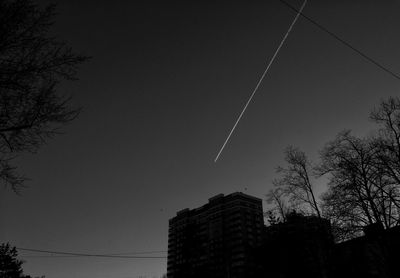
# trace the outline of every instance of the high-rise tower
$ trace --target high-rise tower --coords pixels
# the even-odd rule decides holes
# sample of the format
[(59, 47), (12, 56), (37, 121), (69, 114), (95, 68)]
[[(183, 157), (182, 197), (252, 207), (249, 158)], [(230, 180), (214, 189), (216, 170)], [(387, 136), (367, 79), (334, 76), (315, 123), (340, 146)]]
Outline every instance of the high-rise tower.
[(167, 274), (169, 278), (193, 278), (197, 277), (218, 278), (239, 278), (250, 277), (256, 266), (253, 257), (253, 250), (260, 244), (263, 224), (262, 200), (242, 193), (237, 192), (226, 196), (221, 194), (209, 199), (208, 203), (199, 208), (190, 210), (186, 209), (180, 211), (169, 221), (168, 266)]

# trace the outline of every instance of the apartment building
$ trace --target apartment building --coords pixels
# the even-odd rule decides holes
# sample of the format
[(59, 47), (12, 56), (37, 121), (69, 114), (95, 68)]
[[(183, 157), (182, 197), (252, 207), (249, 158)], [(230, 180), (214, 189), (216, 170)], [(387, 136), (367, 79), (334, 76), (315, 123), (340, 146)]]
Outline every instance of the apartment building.
[(263, 219), (262, 200), (242, 193), (236, 192), (225, 196), (221, 194), (209, 199), (208, 203), (196, 209), (185, 209), (180, 211), (169, 221), (168, 266), (167, 272), (168, 278), (192, 278), (196, 277), (219, 278), (239, 278), (250, 277), (257, 268), (253, 256), (254, 249), (260, 244), (263, 230)]

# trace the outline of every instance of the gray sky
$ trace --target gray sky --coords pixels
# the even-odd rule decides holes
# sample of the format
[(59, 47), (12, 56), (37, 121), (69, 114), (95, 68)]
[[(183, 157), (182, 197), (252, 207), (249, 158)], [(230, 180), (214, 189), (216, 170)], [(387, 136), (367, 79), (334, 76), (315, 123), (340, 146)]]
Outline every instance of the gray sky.
[[(359, 135), (365, 134), (374, 127), (368, 120), (369, 111), (384, 97), (398, 95), (400, 82), (356, 54), (306, 21), (300, 18), (216, 165), (213, 160), (295, 14), (277, 1), (181, 1), (142, 1), (71, 1), (59, 1), (57, 18), (53, 31), (76, 50), (95, 57), (79, 72), (80, 81), (61, 85), (60, 92), (72, 94), (74, 104), (85, 108), (80, 117), (65, 129), (65, 134), (52, 140), (36, 154), (24, 154), (18, 160), (20, 171), (32, 179), (20, 197), (7, 190), (0, 188), (0, 242), (8, 241), (19, 247), (87, 253), (116, 253), (167, 250), (168, 221), (179, 209), (199, 207), (213, 195), (240, 191), (262, 198), (271, 186), (275, 167), (283, 161), (282, 149), (289, 144), (299, 146), (315, 159), (320, 148), (343, 129), (352, 129)], [(364, 0), (356, 1), (309, 1), (304, 12), (395, 72), (400, 73), (399, 1)], [(166, 260), (161, 259), (27, 258), (24, 267), (26, 273), (54, 278), (121, 278), (160, 275), (166, 272)], [(298, 7), (302, 1), (291, 0)], [(22, 251), (26, 255), (40, 255)]]

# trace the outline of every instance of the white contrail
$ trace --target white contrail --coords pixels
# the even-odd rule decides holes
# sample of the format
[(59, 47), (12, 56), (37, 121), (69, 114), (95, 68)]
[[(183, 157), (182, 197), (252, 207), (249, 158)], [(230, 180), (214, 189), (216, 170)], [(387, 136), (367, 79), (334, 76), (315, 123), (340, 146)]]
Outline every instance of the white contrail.
[(258, 89), (265, 76), (269, 70), (272, 64), (284, 43), (292, 29), (302, 12), (307, 2), (307, 0), (305, 0), (296, 16), (292, 22), (290, 26), (278, 47), (275, 52), (264, 72), (258, 82), (250, 97), (244, 107), (234, 125), (225, 141), (217, 155), (214, 161), (216, 163), (219, 158), (219, 157), (224, 149), (230, 138), (235, 129), (242, 117), (246, 110), (248, 106)]

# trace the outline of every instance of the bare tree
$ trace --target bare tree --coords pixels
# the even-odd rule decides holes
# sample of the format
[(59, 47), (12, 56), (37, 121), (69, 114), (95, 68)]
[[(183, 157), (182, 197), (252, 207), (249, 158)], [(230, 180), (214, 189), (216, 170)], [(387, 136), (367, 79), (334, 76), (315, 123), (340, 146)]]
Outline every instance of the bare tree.
[(400, 99), (391, 97), (386, 100), (381, 101), (380, 105), (371, 112), (370, 117), (371, 120), (380, 125), (379, 135), (374, 139), (379, 148), (379, 161), (385, 170), (385, 173), (393, 179), (395, 183), (400, 184)]
[[(381, 127), (375, 135), (361, 138), (352, 135), (350, 131), (344, 131), (338, 134), (335, 139), (327, 143), (320, 153), (321, 163), (316, 167), (312, 167), (304, 152), (294, 147), (288, 147), (285, 151), (286, 167), (278, 167), (277, 172), (282, 176), (272, 182), (276, 186), (267, 195), (267, 201), (274, 206), (270, 211), (270, 215), (286, 215), (282, 212), (291, 208), (303, 213), (312, 213), (330, 220), (337, 240), (348, 239), (360, 235), (364, 227), (376, 223), (386, 228), (400, 225), (400, 98), (389, 97), (370, 113), (370, 118)], [(320, 177), (325, 175), (329, 178), (328, 190), (321, 197), (322, 201), (320, 205), (316, 200), (312, 183), (310, 177)]]
[(271, 205), (271, 207), (267, 210), (266, 215), (270, 224), (274, 224), (278, 223), (282, 221), (284, 222), (286, 221), (286, 217), (289, 212), (289, 209), (286, 203), (286, 202), (282, 188), (272, 188), (266, 195), (266, 200), (269, 205)]
[(35, 152), (47, 140), (60, 132), (60, 127), (74, 119), (79, 114), (79, 109), (71, 107), (69, 103), (69, 97), (58, 94), (56, 88), (62, 80), (76, 80), (76, 72), (79, 65), (86, 61), (88, 57), (75, 54), (66, 44), (55, 39), (48, 34), (49, 30), (53, 23), (55, 6), (51, 5), (42, 10), (29, 0), (0, 0), (0, 179), (5, 186), (9, 186), (17, 193), (25, 179), (17, 173), (16, 168), (12, 163), (12, 159), (20, 152)]
[(323, 175), (327, 174), (329, 178), (329, 190), (322, 196), (323, 204), (323, 214), (332, 221), (338, 232), (337, 236), (344, 239), (353, 237), (359, 235), (363, 227), (374, 223), (378, 223), (387, 228), (397, 225), (399, 214), (399, 204), (397, 201), (397, 190), (391, 179), (385, 175), (385, 171), (381, 166), (378, 159), (380, 151), (379, 145), (375, 143), (375, 138), (359, 138), (351, 135), (350, 131), (343, 131), (337, 135), (335, 139), (327, 144), (321, 152), (321, 164), (317, 169), (319, 174)]
[(277, 188), (281, 188), (282, 192), (281, 196), (285, 196), (288, 197), (288, 201), (292, 207), (298, 207), (299, 210), (306, 209), (302, 212), (315, 214), (319, 217), (321, 217), (320, 209), (315, 196), (313, 184), (311, 182), (312, 166), (305, 153), (297, 148), (290, 146), (285, 149), (285, 160), (288, 167), (277, 167), (277, 172), (281, 176), (273, 181), (273, 183)]

